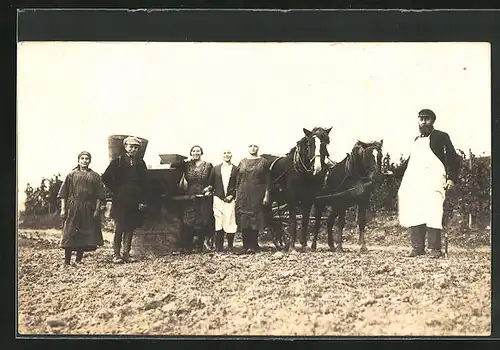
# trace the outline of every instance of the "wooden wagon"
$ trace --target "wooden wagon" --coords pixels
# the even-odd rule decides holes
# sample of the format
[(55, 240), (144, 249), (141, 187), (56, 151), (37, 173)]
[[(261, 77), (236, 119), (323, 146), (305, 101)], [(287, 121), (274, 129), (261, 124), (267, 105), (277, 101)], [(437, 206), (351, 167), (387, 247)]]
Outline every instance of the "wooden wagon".
[[(271, 210), (271, 219), (267, 229), (272, 232), (267, 232), (267, 235), (272, 237), (273, 243), (278, 250), (284, 250), (288, 249), (291, 241), (291, 236), (289, 231), (290, 221), (288, 204), (280, 197), (281, 188), (274, 186), (272, 189), (273, 196), (276, 200), (272, 203)], [(372, 181), (358, 182), (355, 186), (345, 191), (330, 193), (320, 191), (316, 197), (316, 203), (323, 202), (321, 201), (328, 202), (335, 200), (345, 200), (346, 198), (358, 196), (364, 192), (368, 187), (372, 185)], [(297, 220), (301, 220), (302, 215), (297, 215)], [(314, 222), (315, 218), (311, 216), (310, 220)], [(326, 217), (322, 217), (321, 220), (326, 220)]]

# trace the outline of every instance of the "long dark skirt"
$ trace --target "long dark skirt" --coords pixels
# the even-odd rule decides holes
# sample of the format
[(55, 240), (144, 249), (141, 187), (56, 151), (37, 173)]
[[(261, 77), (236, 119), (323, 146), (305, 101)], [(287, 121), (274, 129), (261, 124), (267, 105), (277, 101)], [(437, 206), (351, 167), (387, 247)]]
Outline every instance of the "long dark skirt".
[(101, 227), (100, 217), (94, 218), (93, 215), (95, 208), (95, 202), (88, 202), (76, 199), (68, 199), (67, 206), (67, 217), (64, 222), (61, 242), (60, 244), (61, 248), (69, 248), (73, 250), (93, 251), (97, 249), (97, 247), (104, 245)]

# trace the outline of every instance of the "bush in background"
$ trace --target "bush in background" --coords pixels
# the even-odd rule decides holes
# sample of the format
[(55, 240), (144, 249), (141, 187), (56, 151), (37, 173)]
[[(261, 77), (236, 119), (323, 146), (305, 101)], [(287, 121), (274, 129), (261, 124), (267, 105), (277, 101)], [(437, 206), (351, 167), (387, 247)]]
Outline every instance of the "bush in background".
[(34, 189), (29, 182), (25, 190), (26, 197), (24, 214), (30, 216), (36, 216), (48, 214), (55, 214), (59, 212), (60, 208), (60, 204), (57, 199), (57, 195), (62, 184), (62, 180), (60, 180), (61, 175), (57, 174), (50, 178), (42, 178), (40, 185)]

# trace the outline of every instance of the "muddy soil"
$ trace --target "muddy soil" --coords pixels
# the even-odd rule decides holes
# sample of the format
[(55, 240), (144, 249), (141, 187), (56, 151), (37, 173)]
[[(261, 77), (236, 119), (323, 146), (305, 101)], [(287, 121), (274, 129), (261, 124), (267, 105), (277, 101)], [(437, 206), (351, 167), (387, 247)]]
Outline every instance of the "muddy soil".
[(255, 255), (208, 253), (183, 256), (143, 256), (138, 263), (111, 264), (111, 236), (107, 232), (105, 246), (94, 252), (85, 254), (83, 265), (63, 266), (63, 251), (58, 246), (59, 230), (20, 230), (18, 244), (18, 330), (20, 334), (93, 334), (162, 335), (326, 335), (330, 336), (345, 335), (367, 336), (388, 335), (489, 335), (491, 307), (491, 253), (488, 244), (468, 248), (451, 245), (448, 259), (432, 259), (427, 256), (407, 258), (408, 246), (403, 241), (390, 245), (374, 233), (368, 241), (369, 253), (359, 254), (357, 244), (348, 241), (345, 253), (329, 252), (322, 237), (317, 251), (281, 253), (272, 249), (271, 244), (261, 244), (267, 249)]

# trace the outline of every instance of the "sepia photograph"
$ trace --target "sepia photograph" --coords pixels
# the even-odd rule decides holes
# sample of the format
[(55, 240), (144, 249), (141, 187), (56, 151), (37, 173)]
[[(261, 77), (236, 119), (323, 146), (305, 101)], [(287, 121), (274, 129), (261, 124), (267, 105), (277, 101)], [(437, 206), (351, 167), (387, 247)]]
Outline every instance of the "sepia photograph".
[(18, 335), (254, 336), (490, 336), (491, 330), (491, 51), (489, 42), (243, 42), (19, 41), (17, 45), (17, 324)]

